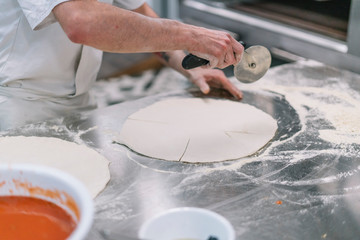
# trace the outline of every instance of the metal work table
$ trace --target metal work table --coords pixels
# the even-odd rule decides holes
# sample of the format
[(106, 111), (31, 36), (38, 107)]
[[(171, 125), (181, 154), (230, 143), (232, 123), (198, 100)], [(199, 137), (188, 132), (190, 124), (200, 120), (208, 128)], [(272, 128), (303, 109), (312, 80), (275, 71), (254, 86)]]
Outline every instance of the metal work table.
[[(306, 103), (301, 113), (291, 104), (283, 93), (279, 93), (272, 86), (307, 86), (320, 89), (334, 88), (338, 91), (348, 91), (337, 86), (345, 86), (352, 91), (352, 96), (360, 102), (360, 77), (355, 74), (335, 69), (319, 64), (313, 65), (296, 63), (283, 65), (271, 70), (266, 77), (254, 85), (238, 86), (245, 89), (243, 102), (253, 105), (273, 116), (277, 120), (279, 128), (273, 140), (256, 154), (245, 158), (218, 163), (198, 164), (190, 164), (158, 160), (139, 155), (121, 145), (114, 143), (127, 116), (137, 110), (161, 99), (172, 97), (202, 97), (199, 93), (186, 90), (147, 97), (88, 112), (24, 127), (1, 134), (4, 135), (23, 135), (50, 136), (83, 144), (95, 149), (110, 160), (111, 179), (106, 188), (95, 200), (96, 213), (93, 228), (88, 239), (103, 239), (98, 235), (97, 230), (105, 229), (114, 233), (135, 237), (142, 223), (154, 215), (170, 208), (188, 206), (210, 209), (226, 217), (234, 226), (238, 239), (360, 239), (360, 145), (356, 143), (337, 144), (326, 141), (319, 137), (319, 130), (335, 128), (321, 114), (317, 114), (313, 107)], [(319, 93), (318, 97), (326, 101), (340, 101)], [(218, 96), (219, 92), (215, 92), (212, 96)], [(277, 85), (266, 85), (270, 82)], [(259, 90), (264, 87), (268, 90)]]

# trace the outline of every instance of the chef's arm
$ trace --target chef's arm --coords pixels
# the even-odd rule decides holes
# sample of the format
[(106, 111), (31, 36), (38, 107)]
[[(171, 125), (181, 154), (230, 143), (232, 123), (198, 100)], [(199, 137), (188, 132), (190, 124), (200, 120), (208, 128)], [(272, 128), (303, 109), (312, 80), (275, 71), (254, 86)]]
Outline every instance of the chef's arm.
[[(183, 50), (176, 50), (174, 51), (167, 51), (155, 52), (155, 55), (157, 55), (162, 63), (173, 68), (181, 73), (186, 77), (190, 77), (190, 71), (185, 70), (181, 65), (181, 63), (182, 59), (186, 56)], [(155, 12), (149, 5), (145, 3), (140, 7), (139, 8), (134, 10), (134, 11), (146, 16), (154, 18), (158, 18), (158, 16)]]
[(141, 7), (134, 11), (129, 11), (95, 0), (74, 0), (61, 3), (54, 8), (53, 12), (63, 29), (71, 41), (77, 43), (91, 46), (104, 51), (124, 53), (127, 52), (167, 52), (177, 50), (184, 50), (194, 53), (199, 56), (210, 60), (211, 67), (216, 67), (223, 68), (240, 61), (243, 50), (242, 44), (240, 44), (227, 33), (194, 26), (182, 23), (178, 21), (167, 19), (157, 18), (140, 14), (144, 9), (149, 12), (149, 8), (146, 3)]
[[(241, 91), (232, 84), (224, 74), (221, 70), (210, 69), (198, 68), (190, 70), (185, 70), (182, 66), (182, 60), (186, 55), (184, 51), (180, 50), (174, 50), (176, 51), (160, 52), (155, 52), (155, 55), (157, 55), (162, 63), (173, 68), (182, 74), (199, 87), (203, 93), (207, 94), (210, 90), (210, 86), (214, 87), (227, 89), (235, 98), (241, 99), (242, 95)], [(157, 18), (158, 16), (149, 5), (143, 4), (141, 7), (133, 11), (137, 12), (147, 16)]]

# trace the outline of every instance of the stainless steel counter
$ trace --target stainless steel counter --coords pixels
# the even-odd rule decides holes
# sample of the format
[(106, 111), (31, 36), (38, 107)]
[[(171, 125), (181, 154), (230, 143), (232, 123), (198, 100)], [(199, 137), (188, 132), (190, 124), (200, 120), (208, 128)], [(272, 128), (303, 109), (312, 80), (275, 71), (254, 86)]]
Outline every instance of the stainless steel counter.
[[(285, 94), (277, 92), (274, 86), (308, 87), (321, 89), (334, 88), (339, 92), (350, 90), (355, 100), (360, 100), (360, 76), (351, 73), (330, 68), (322, 65), (306, 66), (300, 64), (288, 64), (272, 69), (265, 79), (253, 85), (240, 85), (244, 90), (244, 102), (255, 106), (270, 114), (277, 120), (279, 128), (273, 140), (263, 149), (252, 156), (241, 159), (218, 163), (200, 164), (190, 164), (158, 160), (139, 155), (113, 141), (119, 133), (122, 126), (128, 115), (163, 98), (176, 97), (203, 97), (200, 93), (186, 90), (157, 95), (119, 104), (89, 112), (32, 125), (1, 133), (1, 135), (24, 135), (51, 136), (88, 145), (98, 151), (110, 160), (111, 179), (105, 190), (95, 199), (96, 213), (93, 229), (87, 239), (103, 239), (98, 235), (97, 230), (105, 229), (116, 234), (135, 236), (142, 223), (154, 215), (169, 208), (188, 206), (210, 209), (226, 217), (234, 226), (238, 239), (359, 239), (360, 232), (360, 145), (356, 143), (336, 144), (319, 138), (319, 129), (335, 129), (324, 116), (318, 113), (307, 102), (301, 112), (289, 102)], [(315, 97), (337, 102), (330, 95), (319, 94)], [(212, 96), (216, 97), (224, 93), (215, 91)]]

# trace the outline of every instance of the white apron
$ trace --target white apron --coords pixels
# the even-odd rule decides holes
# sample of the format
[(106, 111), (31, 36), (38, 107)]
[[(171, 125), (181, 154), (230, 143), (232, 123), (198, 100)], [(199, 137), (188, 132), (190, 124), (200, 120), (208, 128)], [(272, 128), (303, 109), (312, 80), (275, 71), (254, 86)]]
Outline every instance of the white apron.
[[(53, 118), (62, 117), (74, 112), (88, 110), (96, 108), (96, 101), (89, 95), (89, 90), (95, 79), (100, 66), (102, 52), (86, 46), (83, 46), (80, 61), (76, 72), (75, 81), (75, 93), (64, 97), (58, 96), (43, 96), (23, 88), (17, 81), (16, 84), (10, 84), (10, 86), (4, 87), (0, 86), (0, 131), (18, 127), (26, 124), (38, 122)], [(92, 59), (92, 61), (87, 61), (88, 59)], [(89, 73), (90, 70), (93, 74)]]

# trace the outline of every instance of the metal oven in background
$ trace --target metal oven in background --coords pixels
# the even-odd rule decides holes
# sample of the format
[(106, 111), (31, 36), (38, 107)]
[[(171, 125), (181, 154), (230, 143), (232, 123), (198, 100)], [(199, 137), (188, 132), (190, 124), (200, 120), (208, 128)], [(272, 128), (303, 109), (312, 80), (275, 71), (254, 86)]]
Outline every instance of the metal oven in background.
[(179, 10), (180, 17), (184, 22), (224, 29), (237, 34), (240, 39), (252, 45), (259, 44), (268, 47), (271, 51), (274, 58), (289, 61), (294, 61), (300, 57), (316, 60), (340, 68), (360, 73), (360, 0), (354, 0), (260, 0), (229, 0), (225, 1), (203, 0), (181, 0)]

